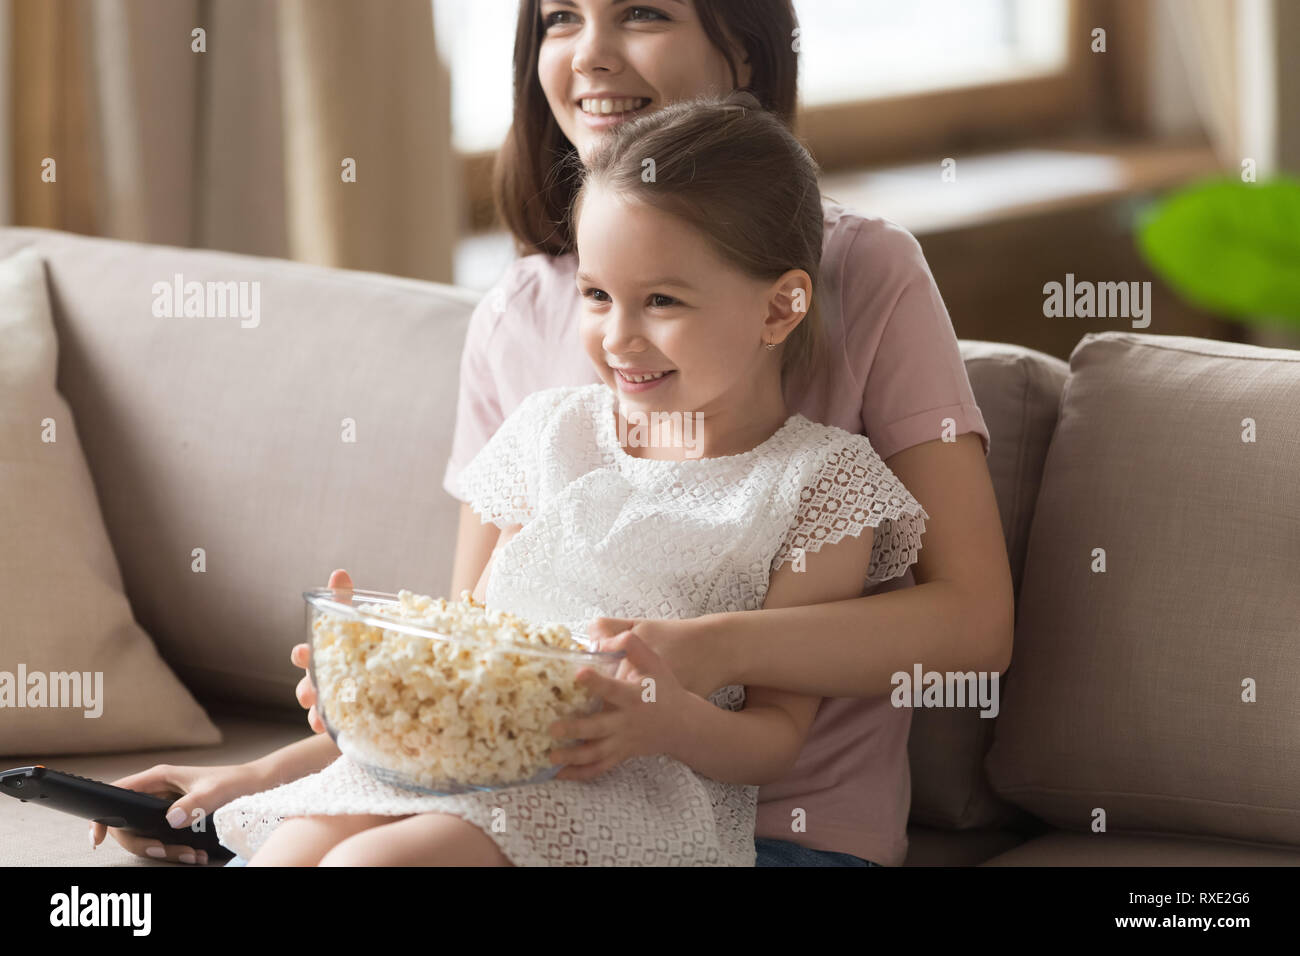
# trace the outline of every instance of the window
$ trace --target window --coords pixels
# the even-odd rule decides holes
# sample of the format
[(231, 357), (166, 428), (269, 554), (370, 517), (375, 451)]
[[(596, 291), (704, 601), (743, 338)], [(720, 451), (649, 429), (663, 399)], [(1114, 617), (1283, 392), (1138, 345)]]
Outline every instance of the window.
[[(1130, 0), (794, 0), (800, 26), (800, 110), (796, 128), (825, 171), (904, 160), (956, 145), (979, 148), (1064, 133), (1115, 112), (1116, 80), (1105, 73), (1109, 69), (1122, 78), (1136, 52), (1140, 23), (1116, 24), (1131, 6)], [(491, 225), (490, 159), (510, 126), (513, 36), (519, 0), (432, 0), (439, 51), (451, 74), (454, 147), (465, 157), (470, 219), (476, 229)], [(1127, 53), (1088, 58), (1088, 32), (1097, 22), (1112, 25), (1112, 46), (1119, 47), (1127, 35)]]
[(800, 25), (800, 84), (803, 103), (807, 106), (930, 91), (1018, 79), (1055, 72), (1065, 68), (1068, 0), (848, 0), (796, 0), (795, 6)]
[(514, 33), (519, 0), (432, 0), (438, 51), (450, 74), (453, 136), (456, 149), (464, 154), (492, 150), (502, 143), (511, 121)]
[[(800, 24), (801, 93), (803, 106), (841, 103), (1019, 79), (1053, 73), (1065, 68), (1069, 0), (794, 0)], [(501, 142), (510, 122), (512, 37), (519, 0), (432, 0), (439, 50), (451, 73), (454, 139), (457, 150), (469, 154), (493, 149)]]

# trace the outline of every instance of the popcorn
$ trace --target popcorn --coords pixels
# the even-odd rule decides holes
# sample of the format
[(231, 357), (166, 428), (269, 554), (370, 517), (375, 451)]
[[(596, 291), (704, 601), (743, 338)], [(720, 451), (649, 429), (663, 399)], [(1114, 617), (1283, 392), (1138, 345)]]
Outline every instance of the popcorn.
[(429, 629), (451, 639), (441, 640), (371, 625), (320, 609), (313, 614), (313, 668), (319, 697), (340, 750), (386, 779), (404, 785), (445, 792), (510, 785), (552, 777), (560, 768), (549, 761), (550, 748), (570, 741), (557, 741), (546, 731), (555, 720), (591, 712), (600, 702), (574, 681), (583, 665), (612, 674), (614, 667), (584, 657), (587, 650), (564, 626), (535, 627), (507, 612), (489, 609), (463, 591), (458, 602), (401, 591), (396, 605), (357, 604), (356, 611)]

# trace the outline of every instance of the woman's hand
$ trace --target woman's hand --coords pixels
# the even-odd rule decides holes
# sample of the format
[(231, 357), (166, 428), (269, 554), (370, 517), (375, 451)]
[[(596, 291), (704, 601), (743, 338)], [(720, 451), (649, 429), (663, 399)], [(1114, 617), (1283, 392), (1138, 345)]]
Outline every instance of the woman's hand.
[(556, 738), (582, 741), (568, 748), (551, 750), (551, 762), (565, 764), (556, 779), (591, 780), (627, 758), (640, 755), (675, 752), (685, 725), (682, 717), (687, 702), (695, 696), (682, 686), (667, 663), (631, 631), (603, 642), (602, 650), (626, 652), (614, 679), (587, 667), (578, 671), (577, 682), (603, 701), (603, 709), (593, 714), (554, 722), (548, 731)]
[[(308, 723), (315, 733), (324, 733), (326, 729), (316, 707), (317, 699), (316, 690), (312, 682), (309, 667), (311, 645), (304, 643), (294, 646), (291, 652), (291, 663), (307, 671), (296, 687), (296, 696), (301, 706), (308, 710)], [(327, 587), (349, 592), (353, 589), (353, 583), (347, 570), (339, 569), (332, 572)], [(351, 603), (351, 593), (339, 595), (343, 603)]]
[[(176, 829), (193, 826), (202, 820), (204, 827), (212, 828), (211, 814), (221, 806), (242, 795), (265, 789), (264, 781), (256, 768), (248, 763), (228, 766), (177, 766), (161, 764), (114, 781), (113, 785), (146, 793), (168, 800), (178, 797), (168, 811), (168, 822)], [(109, 832), (121, 846), (135, 855), (184, 863), (204, 864), (209, 861), (206, 852), (182, 843), (170, 844), (123, 829), (109, 827), (92, 821), (89, 830), (92, 851)]]
[(588, 628), (589, 637), (599, 642), (598, 649), (611, 650), (610, 640), (626, 632), (634, 635), (657, 656), (666, 663), (682, 686), (690, 693), (705, 698), (728, 682), (716, 644), (711, 638), (717, 632), (713, 625), (716, 615), (696, 618), (661, 620), (598, 618)]

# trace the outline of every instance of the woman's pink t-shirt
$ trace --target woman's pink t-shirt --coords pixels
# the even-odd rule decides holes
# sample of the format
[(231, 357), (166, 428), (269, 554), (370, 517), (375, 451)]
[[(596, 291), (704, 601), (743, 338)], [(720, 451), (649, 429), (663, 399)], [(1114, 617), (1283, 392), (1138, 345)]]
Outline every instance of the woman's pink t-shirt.
[[(832, 361), (824, 378), (786, 385), (786, 407), (811, 419), (866, 435), (882, 460), (915, 445), (940, 438), (949, 418), (954, 434), (977, 432), (987, 456), (989, 435), (972, 391), (948, 313), (916, 240), (904, 229), (884, 219), (863, 217), (824, 197), (825, 233), (817, 300)], [(789, 840), (814, 849), (848, 853), (886, 865), (901, 865), (906, 854), (910, 788), (907, 743), (912, 709), (891, 707), (888, 695), (868, 699), (830, 698), (823, 700), (793, 771), (780, 781), (760, 787), (756, 836)], [(517, 259), (473, 311), (463, 352), (456, 429), (443, 487), (455, 496), (455, 479), (524, 397), (543, 388), (601, 381), (580, 345), (578, 331), (581, 301), (576, 286), (576, 255), (553, 257), (540, 254)], [(914, 586), (911, 570), (870, 593)], [(799, 809), (806, 831), (791, 831)]]

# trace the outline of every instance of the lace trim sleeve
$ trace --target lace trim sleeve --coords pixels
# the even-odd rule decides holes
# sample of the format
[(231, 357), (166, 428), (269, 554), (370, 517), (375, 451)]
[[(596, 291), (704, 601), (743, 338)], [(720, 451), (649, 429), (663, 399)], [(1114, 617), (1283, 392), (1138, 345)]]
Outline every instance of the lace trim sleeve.
[(825, 455), (820, 468), (801, 490), (794, 522), (781, 545), (770, 569), (774, 572), (801, 552), (818, 552), (824, 544), (836, 544), (847, 535), (857, 537), (868, 527), (876, 529), (864, 587), (902, 575), (917, 560), (928, 514), (861, 435), (854, 435)]
[(527, 395), (501, 425), (475, 457), (462, 470), (457, 479), (458, 497), (467, 502), (485, 523), (491, 522), (502, 528), (528, 522), (535, 515), (539, 448), (538, 437), (558, 400), (557, 390), (549, 389)]

